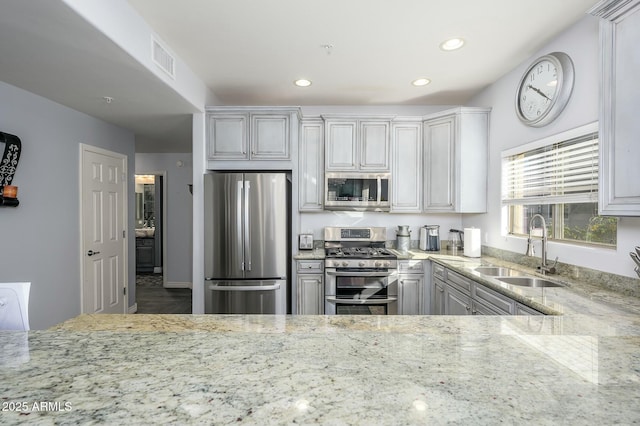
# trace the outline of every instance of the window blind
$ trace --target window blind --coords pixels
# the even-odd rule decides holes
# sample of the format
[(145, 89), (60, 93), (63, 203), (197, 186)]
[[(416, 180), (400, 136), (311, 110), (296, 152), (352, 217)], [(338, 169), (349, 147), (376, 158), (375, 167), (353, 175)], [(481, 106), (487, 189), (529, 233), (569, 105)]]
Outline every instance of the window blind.
[(581, 136), (503, 157), (502, 168), (502, 204), (543, 204), (597, 202), (598, 180), (598, 131)]

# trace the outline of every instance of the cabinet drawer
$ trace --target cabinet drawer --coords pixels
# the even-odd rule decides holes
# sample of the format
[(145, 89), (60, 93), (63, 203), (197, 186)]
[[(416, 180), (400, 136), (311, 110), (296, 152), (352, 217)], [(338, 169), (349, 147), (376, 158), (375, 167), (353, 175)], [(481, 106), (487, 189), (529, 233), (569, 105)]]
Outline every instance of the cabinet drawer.
[(433, 262), (433, 266), (432, 273), (434, 277), (437, 277), (444, 281), (446, 280), (445, 269), (442, 265)]
[(154, 245), (154, 239), (152, 238), (136, 238), (136, 246), (139, 247), (150, 247)]
[(312, 261), (297, 261), (297, 271), (304, 273), (323, 273), (323, 260), (314, 260)]
[(514, 301), (502, 295), (479, 284), (474, 284), (474, 299), (480, 300), (482, 301), (491, 308), (505, 314), (512, 314), (514, 311)]
[(447, 270), (446, 281), (447, 283), (452, 285), (457, 288), (465, 294), (471, 296), (471, 291), (472, 281), (452, 271)]
[(408, 274), (414, 273), (418, 274), (424, 273), (424, 266), (422, 261), (403, 261), (398, 261), (398, 268), (399, 272), (404, 273), (410, 273)]

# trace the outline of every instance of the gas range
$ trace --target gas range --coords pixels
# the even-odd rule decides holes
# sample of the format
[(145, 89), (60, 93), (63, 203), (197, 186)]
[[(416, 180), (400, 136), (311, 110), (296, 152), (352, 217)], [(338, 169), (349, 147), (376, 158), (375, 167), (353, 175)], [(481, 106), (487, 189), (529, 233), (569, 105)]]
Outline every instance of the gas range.
[(362, 227), (354, 228), (326, 227), (324, 231), (325, 237), (325, 266), (333, 268), (384, 268), (393, 269), (397, 267), (397, 256), (384, 247), (386, 236), (386, 228), (380, 227)]
[(330, 315), (348, 314), (353, 315), (397, 315), (398, 305), (397, 256), (385, 247), (386, 237), (386, 227), (364, 227), (352, 228), (326, 227), (324, 231), (325, 249), (325, 314)]

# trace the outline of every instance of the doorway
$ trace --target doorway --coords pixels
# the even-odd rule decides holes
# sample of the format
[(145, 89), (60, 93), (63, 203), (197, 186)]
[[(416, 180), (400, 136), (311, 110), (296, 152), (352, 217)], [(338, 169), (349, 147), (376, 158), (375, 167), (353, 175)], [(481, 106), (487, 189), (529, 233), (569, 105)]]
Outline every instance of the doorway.
[(135, 181), (136, 214), (135, 219), (136, 257), (136, 274), (143, 273), (157, 274), (162, 278), (163, 268), (163, 243), (164, 223), (163, 219), (164, 215), (163, 207), (164, 201), (163, 191), (164, 181), (162, 174), (148, 174), (140, 175), (136, 174)]
[(147, 172), (143, 174), (135, 174), (135, 193), (136, 204), (135, 208), (136, 272), (136, 304), (138, 313), (163, 314), (191, 313), (191, 289), (183, 289), (167, 288), (167, 279), (168, 275), (166, 253), (167, 217), (166, 213), (167, 187), (166, 172)]

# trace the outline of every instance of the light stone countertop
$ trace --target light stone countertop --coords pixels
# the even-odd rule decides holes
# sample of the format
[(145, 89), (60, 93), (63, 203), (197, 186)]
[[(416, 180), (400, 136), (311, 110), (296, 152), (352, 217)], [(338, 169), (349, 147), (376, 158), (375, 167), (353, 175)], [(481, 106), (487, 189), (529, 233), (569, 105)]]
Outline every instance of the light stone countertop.
[(430, 259), (511, 297), (563, 315), (545, 316), (324, 316), (192, 315), (81, 315), (45, 331), (0, 332), (0, 393), (2, 405), (0, 424), (333, 424), (390, 425), (487, 424), (579, 425), (640, 423), (640, 299), (613, 293), (587, 283), (558, 276), (567, 287), (519, 289), (481, 275), (473, 269), (482, 264), (513, 265), (491, 257), (475, 259), (418, 251), (405, 254), (402, 259)]
[[(0, 390), (4, 411), (0, 413), (1, 424), (332, 424), (391, 425), (430, 424), (629, 424), (640, 421), (640, 317), (629, 315), (599, 317), (590, 315), (485, 317), (425, 316), (354, 317), (350, 316), (293, 316), (134, 315), (82, 315), (46, 331), (0, 332)], [(36, 411), (42, 402), (49, 402), (48, 411)], [(17, 406), (26, 408), (24, 413), (15, 412)]]

